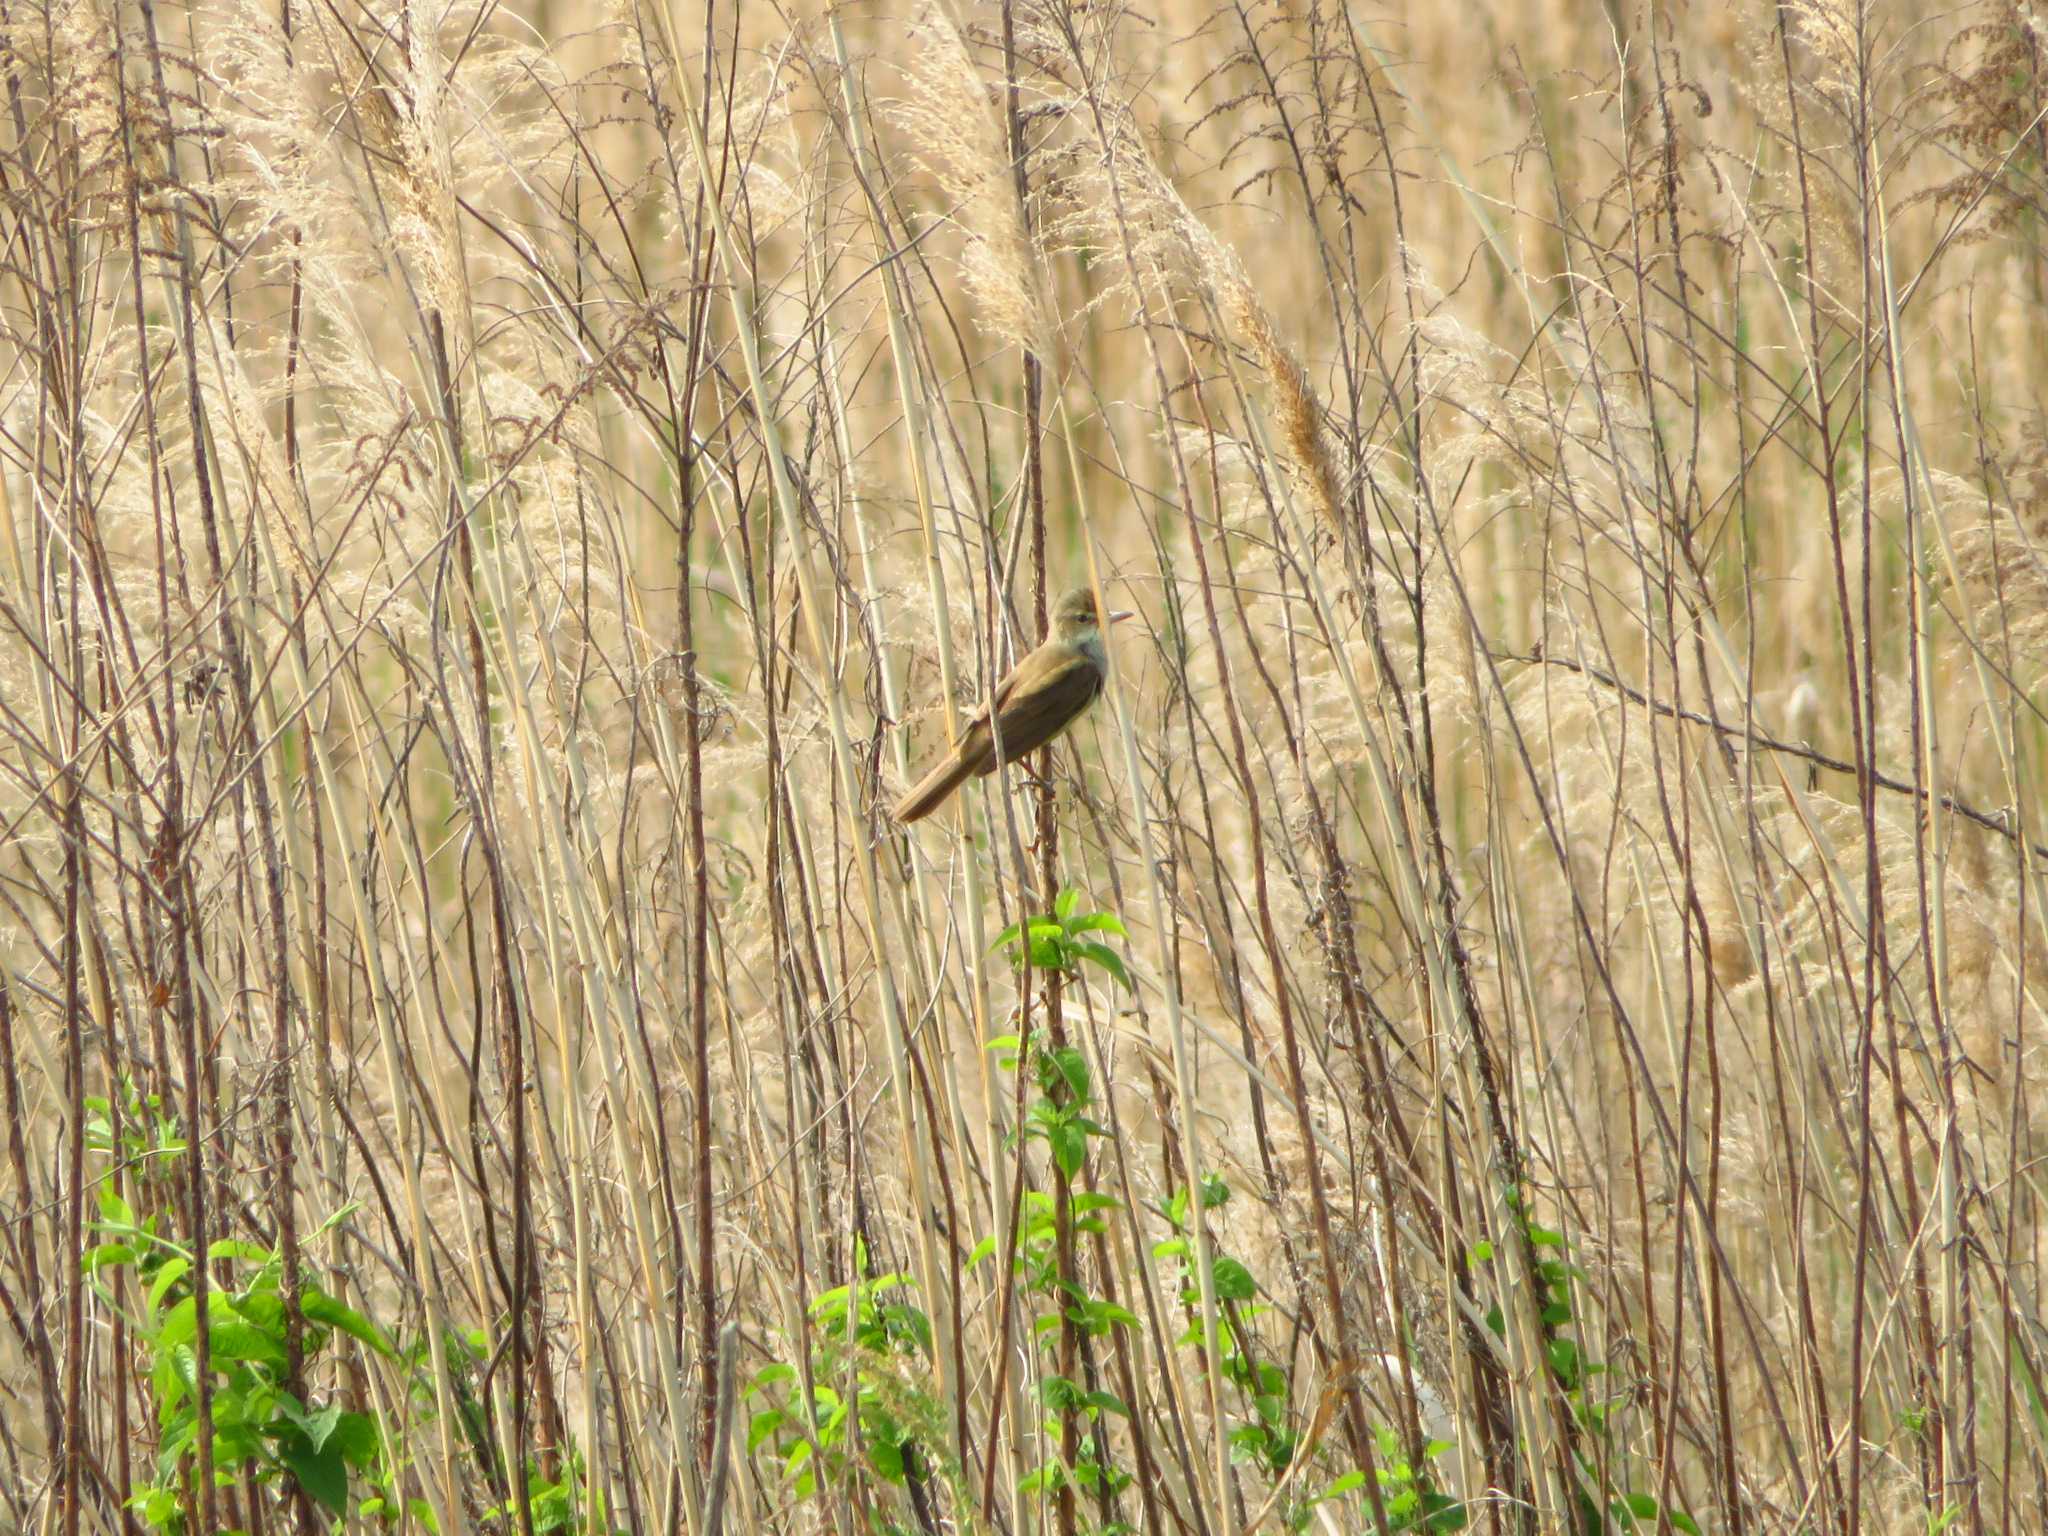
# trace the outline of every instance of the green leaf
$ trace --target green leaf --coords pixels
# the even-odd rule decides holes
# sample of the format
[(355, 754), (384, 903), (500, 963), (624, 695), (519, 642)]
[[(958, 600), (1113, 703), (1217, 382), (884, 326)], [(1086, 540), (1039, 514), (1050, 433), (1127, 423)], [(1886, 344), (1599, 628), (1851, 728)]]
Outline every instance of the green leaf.
[(324, 1236), (354, 1214), (360, 1207), (360, 1201), (351, 1201), (344, 1204), (326, 1219), (317, 1230), (301, 1239), (302, 1245), (309, 1246), (317, 1239)]
[(749, 1398), (772, 1386), (796, 1379), (795, 1367), (787, 1363), (774, 1363), (762, 1369), (748, 1386), (744, 1395)]
[(1074, 946), (1075, 952), (1108, 972), (1128, 990), (1135, 990), (1123, 960), (1117, 953), (1099, 942), (1087, 941)]
[(379, 1452), (382, 1438), (377, 1420), (370, 1414), (349, 1411), (340, 1413), (328, 1441), (329, 1447), (338, 1451), (348, 1465), (365, 1470), (373, 1464)]
[(211, 1260), (238, 1258), (257, 1265), (267, 1264), (272, 1258), (270, 1251), (242, 1240), (232, 1239), (220, 1239), (209, 1245), (208, 1255)]
[(235, 1311), (250, 1323), (267, 1333), (282, 1339), (285, 1333), (284, 1300), (268, 1286), (231, 1298), (231, 1303)]
[(1041, 1379), (1039, 1389), (1040, 1399), (1047, 1408), (1057, 1413), (1071, 1412), (1085, 1401), (1083, 1390), (1071, 1379), (1051, 1373)]
[(138, 1509), (145, 1523), (156, 1528), (168, 1528), (178, 1519), (180, 1502), (176, 1488), (159, 1488), (147, 1489), (130, 1500), (132, 1507)]
[(153, 1317), (167, 1294), (184, 1276), (190, 1270), (190, 1261), (181, 1256), (167, 1261), (158, 1272), (146, 1296), (146, 1313)]
[(843, 1319), (848, 1307), (851, 1288), (843, 1285), (823, 1291), (813, 1302), (810, 1311), (815, 1321), (835, 1321)]
[(1256, 1282), (1249, 1270), (1240, 1262), (1226, 1255), (1219, 1255), (1213, 1260), (1212, 1269), (1216, 1297), (1220, 1300), (1244, 1301), (1253, 1298), (1256, 1293)]
[(299, 1429), (313, 1452), (323, 1451), (338, 1425), (343, 1413), (339, 1404), (331, 1404), (318, 1412), (309, 1414), (300, 1408), (288, 1397), (281, 1397), (278, 1403), (284, 1416)]
[(1066, 1481), (1064, 1470), (1057, 1462), (1049, 1462), (1042, 1465), (1024, 1478), (1018, 1485), (1021, 1493), (1033, 1497), (1064, 1485)]
[(1076, 1176), (1084, 1165), (1088, 1135), (1079, 1125), (1068, 1122), (1049, 1128), (1047, 1138), (1055, 1163), (1063, 1174), (1070, 1179)]
[(384, 1333), (375, 1323), (315, 1286), (307, 1286), (301, 1296), (301, 1312), (307, 1320), (339, 1331), (357, 1339), (385, 1358), (396, 1359), (397, 1354)]
[(889, 1483), (899, 1485), (905, 1482), (904, 1449), (902, 1441), (884, 1436), (869, 1438), (867, 1445), (869, 1461), (879, 1475)]
[(340, 1423), (343, 1411), (339, 1403), (333, 1403), (308, 1417), (302, 1426), (313, 1449), (317, 1452), (326, 1449)]
[(1354, 1469), (1339, 1477), (1326, 1488), (1320, 1498), (1326, 1500), (1338, 1498), (1364, 1485), (1365, 1477), (1362, 1471)]
[(304, 1490), (336, 1515), (345, 1515), (347, 1510), (348, 1475), (346, 1465), (337, 1450), (312, 1451), (300, 1446), (287, 1446), (280, 1449), (280, 1457)]
[(132, 1228), (136, 1223), (131, 1207), (115, 1190), (111, 1183), (103, 1183), (98, 1190), (98, 1203), (102, 1222), (110, 1226), (122, 1228)]
[(747, 1433), (747, 1451), (751, 1455), (787, 1421), (787, 1416), (781, 1409), (768, 1409), (750, 1416)]
[(287, 1356), (281, 1340), (261, 1329), (244, 1322), (224, 1321), (209, 1317), (209, 1359), (213, 1368), (219, 1369), (222, 1362), (250, 1362), (267, 1365), (282, 1373), (287, 1363)]
[(135, 1252), (125, 1243), (110, 1242), (96, 1245), (87, 1249), (82, 1259), (83, 1273), (93, 1274), (102, 1269), (135, 1262)]
[(1576, 1345), (1571, 1339), (1553, 1339), (1548, 1344), (1547, 1353), (1553, 1371), (1567, 1387), (1576, 1386), (1580, 1379), (1580, 1356)]
[(1038, 1062), (1040, 1084), (1050, 1095), (1063, 1086), (1074, 1101), (1084, 1103), (1090, 1098), (1091, 1080), (1085, 1057), (1079, 1049), (1071, 1046), (1041, 1053)]
[(1059, 892), (1055, 900), (1054, 914), (1063, 924), (1071, 917), (1079, 903), (1079, 891), (1069, 887)]
[(922, 1309), (902, 1304), (893, 1304), (883, 1308), (883, 1315), (891, 1326), (891, 1332), (899, 1338), (908, 1338), (929, 1354), (932, 1348), (933, 1336), (930, 1321)]
[(1129, 939), (1129, 933), (1123, 922), (1115, 914), (1105, 911), (1088, 914), (1065, 923), (1066, 932), (1072, 936), (1092, 932), (1106, 932), (1125, 939)]
[[(1433, 1492), (1424, 1496), (1423, 1507), (1429, 1512), (1421, 1529), (1434, 1533), (1458, 1532), (1467, 1529), (1468, 1515), (1464, 1504), (1448, 1495)], [(1695, 1530), (1690, 1536), (1699, 1536)]]
[(1069, 1309), (1068, 1315), (1091, 1335), (1100, 1336), (1116, 1326), (1136, 1327), (1139, 1321), (1136, 1315), (1126, 1308), (1099, 1298), (1089, 1298), (1077, 1307)]

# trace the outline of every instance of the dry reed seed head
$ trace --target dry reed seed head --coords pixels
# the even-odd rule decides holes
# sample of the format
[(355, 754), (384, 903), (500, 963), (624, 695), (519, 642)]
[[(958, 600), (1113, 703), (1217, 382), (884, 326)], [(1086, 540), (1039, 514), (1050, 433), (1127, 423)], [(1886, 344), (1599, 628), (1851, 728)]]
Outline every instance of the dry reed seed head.
[[(1591, 388), (1589, 359), (1575, 334), (1553, 328), (1540, 351), (1525, 360), (1509, 355), (1447, 311), (1429, 313), (1418, 324), (1418, 385), (1425, 399), (1445, 402), (1455, 409), (1428, 413), (1432, 428), (1425, 444), (1425, 467), (1435, 483), (1462, 483), (1471, 468), (1489, 466), (1538, 505), (1568, 491), (1570, 505), (1604, 509), (1602, 521), (1613, 521), (1615, 497), (1597, 490), (1614, 484), (1618, 441), (1646, 436), (1644, 417), (1609, 376), (1600, 392)], [(1400, 475), (1376, 476), (1375, 489), (1398, 488)], [(1635, 455), (1618, 455), (1623, 465)]]
[(956, 226), (963, 237), (958, 259), (964, 286), (978, 306), (977, 321), (987, 331), (1046, 360), (1057, 359), (1057, 323), (1027, 221), (1030, 212), (1019, 203), (1000, 97), (1003, 86), (984, 72), (971, 54), (948, 5), (924, 5), (912, 25), (904, 72), (908, 95), (889, 104), (889, 116), (909, 143), (911, 158), (936, 186), (942, 203), (938, 213)]
[(1969, 166), (1965, 173), (1915, 195), (1970, 213), (1967, 238), (1980, 238), (2017, 227), (2037, 209), (2041, 152), (2027, 147), (2037, 140), (2044, 111), (2048, 109), (2048, 22), (2037, 8), (2006, 0), (1989, 7), (1989, 19), (1960, 29), (1946, 44), (1938, 67), (1944, 83), (1935, 92), (1948, 110), (1933, 134)]
[(1070, 132), (1043, 144), (1040, 162), (1045, 168), (1044, 216), (1041, 222), (1041, 247), (1047, 254), (1075, 254), (1095, 263), (1105, 280), (1088, 307), (1116, 302), (1162, 319), (1178, 312), (1201, 292), (1213, 239), (1157, 167), (1141, 124), (1127, 104), (1100, 98), (1077, 99), (1049, 91), (1042, 109), (1056, 118), (1073, 120)]
[(1162, 418), (1153, 438), (1163, 452), (1179, 452), (1212, 501), (1208, 511), (1218, 527), (1228, 531), (1242, 531), (1266, 516), (1259, 494), (1255, 450), (1247, 440), (1209, 426), (1187, 421), (1176, 415)]
[(1321, 407), (1304, 366), (1279, 336), (1273, 320), (1233, 257), (1226, 264), (1220, 247), (1211, 241), (1198, 247), (1215, 253), (1210, 263), (1212, 281), (1217, 281), (1223, 316), (1260, 365), (1279, 447), (1290, 475), (1307, 507), (1330, 534), (1341, 540), (1346, 528), (1339, 474), (1323, 427)]
[(1965, 487), (1946, 506), (1967, 509), (1950, 520), (1957, 573), (1970, 601), (1971, 637), (2017, 675), (2016, 681), (2030, 692), (2048, 673), (2048, 447), (2030, 433), (2024, 446), (2003, 458), (1988, 502), (1981, 491)]
[[(344, 102), (333, 76), (311, 60), (323, 56), (324, 47), (291, 46), (272, 11), (245, 3), (209, 49), (223, 86), (211, 105), (223, 128), (223, 153), (216, 158), (214, 173), (222, 193), (245, 205), (252, 228), (274, 220), (318, 232), (333, 203), (346, 197), (333, 186), (334, 126)], [(274, 254), (261, 246), (249, 253), (252, 260), (269, 263)], [(316, 255), (322, 244), (317, 238), (310, 243)]]
[(1845, 108), (1853, 103), (1863, 81), (1862, 55), (1866, 42), (1865, 27), (1869, 19), (1859, 0), (1789, 0), (1783, 12), (1804, 55), (1800, 60), (1800, 84)]
[[(201, 383), (208, 419), (213, 420), (219, 471), (237, 505), (251, 508), (264, 518), (271, 546), (288, 577), (296, 577), (309, 589), (317, 584), (315, 571), (320, 559), (317, 534), (273, 426), (273, 409), (286, 394), (280, 372), (262, 384), (249, 373), (247, 362), (261, 356), (262, 348), (231, 347), (222, 327), (208, 315), (200, 320)], [(260, 582), (269, 582), (258, 553), (249, 552)], [(282, 353), (282, 342), (272, 344), (273, 359)]]
[[(1804, 305), (1809, 295), (1828, 322), (1853, 327), (1859, 324), (1866, 252), (1858, 233), (1860, 215), (1851, 202), (1856, 176), (1839, 96), (1817, 95), (1811, 82), (1810, 53), (1795, 47), (1790, 81), (1770, 8), (1745, 12), (1744, 67), (1730, 73), (1729, 90), (1755, 117), (1761, 129), (1798, 152), (1762, 159), (1746, 154), (1734, 158), (1726, 194), (1744, 208), (1731, 219), (1731, 228), (1789, 259), (1782, 280), (1794, 303)], [(1797, 133), (1787, 94), (1800, 97)], [(1829, 0), (1839, 12), (1840, 0)]]
[[(800, 243), (806, 237), (805, 219), (816, 211), (818, 168), (807, 161), (799, 126), (807, 84), (802, 71), (811, 64), (793, 51), (777, 48), (764, 55), (743, 54), (727, 101), (724, 63), (703, 127), (712, 183), (722, 189), (727, 215), (752, 243), (772, 246), (779, 235)], [(696, 232), (684, 227), (703, 180), (688, 129), (676, 118), (669, 62), (655, 57), (645, 65), (656, 81), (668, 145), (633, 182), (637, 201), (650, 201), (662, 225), (664, 243), (684, 253), (695, 244)], [(635, 40), (627, 46), (637, 56), (639, 36), (658, 48), (658, 34), (628, 3), (620, 11), (621, 25)], [(621, 82), (637, 106), (647, 84), (634, 69), (621, 70)], [(694, 81), (703, 64), (694, 56), (686, 58), (683, 68)], [(850, 205), (842, 216), (865, 224), (865, 210)], [(687, 53), (693, 40), (680, 40)]]
[[(815, 187), (822, 168), (804, 159), (795, 113), (799, 83), (786, 60), (770, 59), (739, 78), (730, 129), (721, 124), (706, 145), (715, 165), (731, 165), (725, 176), (736, 208), (752, 220), (751, 238), (758, 246), (785, 234), (793, 241), (809, 237), (804, 224), (818, 202)], [(850, 223), (855, 217), (850, 206), (845, 215)], [(736, 201), (743, 190), (745, 207)]]
[(459, 62), (450, 67), (421, 42), (411, 62), (382, 51), (375, 71), (332, 69), (329, 60), (356, 57), (359, 39), (323, 11), (304, 18), (294, 39), (285, 38), (273, 17), (258, 7), (242, 7), (215, 48), (225, 85), (213, 103), (229, 152), (214, 159), (223, 205), (240, 210), (250, 232), (298, 233), (296, 243), (272, 239), (252, 248), (250, 256), (275, 271), (294, 261), (306, 268), (308, 285), (360, 304), (364, 280), (387, 276), (391, 249), (404, 256), (426, 308), (453, 317), (461, 289), (454, 263), (464, 254), (483, 273), (519, 264), (488, 241), (460, 253), (453, 226), (457, 191), (476, 208), (498, 208), (506, 195), (549, 175), (573, 146), (573, 132), (537, 98), (558, 74), (532, 46), (485, 30), (471, 37), (472, 13), (442, 17), (444, 28), (458, 28)]
[[(410, 53), (402, 58), (383, 55), (384, 69), (323, 80), (309, 76), (307, 86), (337, 93), (340, 121), (356, 141), (338, 157), (372, 251), (400, 256), (427, 312), (444, 316), (454, 361), (461, 366), (455, 321), (467, 299), (462, 261), (481, 259), (486, 272), (501, 258), (488, 244), (466, 252), (456, 226), (458, 199), (486, 208), (546, 173), (552, 162), (573, 152), (573, 132), (535, 96), (536, 85), (557, 75), (544, 58), (519, 37), (474, 30), (477, 18), (467, 11), (439, 16), (439, 28), (409, 27)], [(326, 46), (352, 57), (354, 43), (337, 33), (326, 37)]]
[(450, 202), (453, 190), (443, 172), (431, 125), (414, 117), (415, 107), (399, 85), (369, 77), (351, 95), (348, 108), (362, 145), (362, 160), (352, 167), (359, 206), (371, 247), (399, 260), (426, 312), (451, 318), (462, 310), (462, 280)]
[[(40, 116), (46, 122), (63, 124), (67, 151), (78, 154), (81, 183), (90, 185), (101, 176), (121, 174), (125, 135), (121, 114), (115, 43), (111, 22), (94, 0), (60, 0), (43, 15), (28, 7), (17, 11), (0, 39), (0, 56), (15, 83), (32, 82), (48, 95)], [(147, 137), (160, 136), (162, 125), (153, 90), (140, 102), (145, 83), (132, 58), (129, 82), (130, 117)], [(152, 143), (144, 154), (142, 196), (151, 202), (164, 194), (160, 143)], [(110, 198), (101, 212), (107, 226), (125, 240), (125, 214), (118, 198)], [(72, 215), (98, 223), (82, 203)]]

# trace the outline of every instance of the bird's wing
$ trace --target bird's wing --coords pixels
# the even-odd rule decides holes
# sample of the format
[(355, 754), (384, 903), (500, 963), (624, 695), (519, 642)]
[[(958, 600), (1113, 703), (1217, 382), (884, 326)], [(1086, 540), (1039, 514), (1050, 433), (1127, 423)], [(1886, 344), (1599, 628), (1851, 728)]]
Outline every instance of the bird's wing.
[(1019, 680), (1036, 656), (1031, 652), (1015, 667), (998, 681), (992, 698), (983, 698), (960, 722), (960, 732), (963, 739), (971, 732), (979, 730), (985, 733), (992, 706), (998, 710), (1003, 708)]
[(1085, 655), (1070, 648), (1043, 647), (1026, 657), (1000, 685), (994, 701), (1004, 760), (1011, 763), (1055, 737), (1092, 702), (1102, 688), (1102, 670)]

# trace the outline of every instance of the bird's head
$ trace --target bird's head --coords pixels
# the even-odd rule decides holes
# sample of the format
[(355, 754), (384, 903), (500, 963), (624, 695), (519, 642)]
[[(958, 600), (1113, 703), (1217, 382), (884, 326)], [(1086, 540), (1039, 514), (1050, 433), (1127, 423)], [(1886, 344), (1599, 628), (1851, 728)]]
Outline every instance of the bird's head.
[[(1089, 631), (1099, 631), (1104, 625), (1092, 586), (1082, 585), (1068, 590), (1060, 599), (1053, 613), (1052, 626), (1055, 636), (1073, 641)], [(1107, 618), (1107, 623), (1113, 624), (1134, 616), (1131, 611), (1112, 611)]]

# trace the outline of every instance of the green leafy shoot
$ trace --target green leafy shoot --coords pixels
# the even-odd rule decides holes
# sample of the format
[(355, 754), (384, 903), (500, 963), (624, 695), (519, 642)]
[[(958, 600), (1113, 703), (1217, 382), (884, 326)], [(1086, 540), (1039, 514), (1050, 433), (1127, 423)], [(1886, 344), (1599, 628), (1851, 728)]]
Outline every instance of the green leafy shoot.
[(1084, 963), (1105, 971), (1127, 990), (1135, 990), (1125, 959), (1097, 935), (1109, 935), (1128, 942), (1128, 930), (1117, 915), (1104, 911), (1079, 913), (1079, 892), (1066, 888), (1055, 899), (1053, 915), (1029, 918), (1003, 929), (989, 951), (1008, 950), (1016, 967), (1058, 971), (1075, 978), (1083, 974)]

